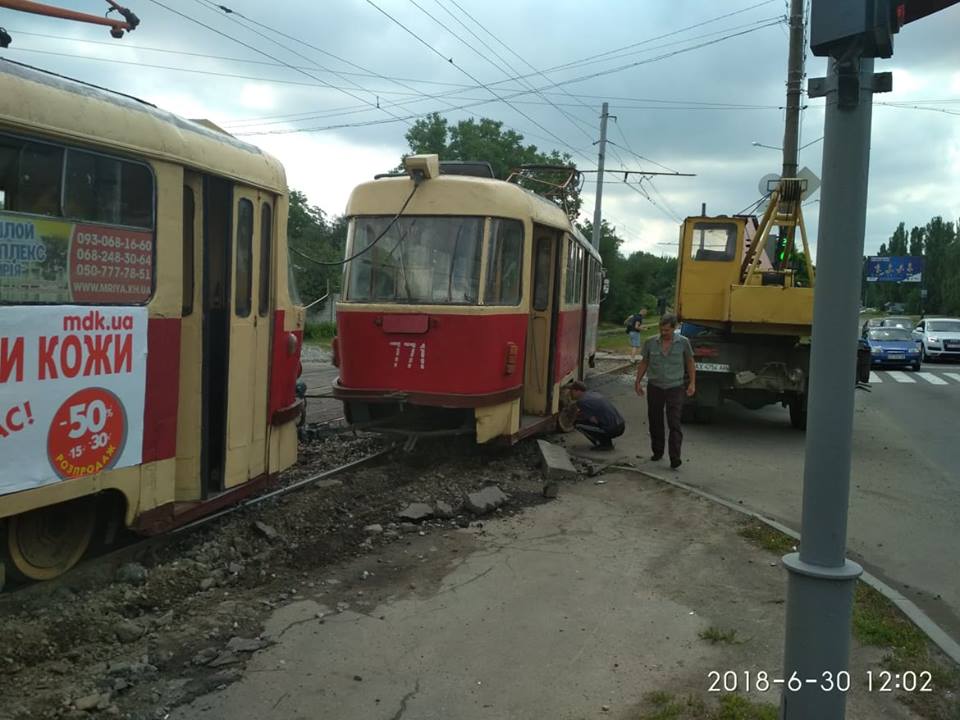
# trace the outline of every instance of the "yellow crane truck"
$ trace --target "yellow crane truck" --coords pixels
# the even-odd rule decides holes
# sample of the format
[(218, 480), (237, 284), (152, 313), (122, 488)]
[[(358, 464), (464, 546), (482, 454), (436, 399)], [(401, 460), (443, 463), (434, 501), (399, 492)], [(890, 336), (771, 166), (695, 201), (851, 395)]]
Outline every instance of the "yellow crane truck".
[[(692, 343), (697, 370), (697, 392), (684, 408), (685, 418), (708, 423), (717, 407), (728, 398), (752, 410), (778, 402), (788, 408), (792, 426), (805, 430), (813, 301), (814, 273), (801, 208), (804, 179), (782, 178), (770, 194), (769, 203), (761, 220), (745, 215), (687, 217), (681, 228), (678, 268), (676, 308), (682, 332)], [(802, 241), (802, 258), (794, 253), (797, 229)]]

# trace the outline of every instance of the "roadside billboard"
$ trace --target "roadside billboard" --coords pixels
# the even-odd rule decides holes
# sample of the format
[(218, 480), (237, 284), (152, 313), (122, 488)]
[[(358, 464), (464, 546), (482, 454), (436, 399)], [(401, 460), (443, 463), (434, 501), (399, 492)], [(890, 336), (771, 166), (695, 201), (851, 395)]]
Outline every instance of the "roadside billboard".
[(147, 308), (60, 306), (0, 306), (0, 495), (90, 475), (106, 470), (140, 464), (142, 460), (143, 421), (146, 383)]
[(923, 256), (895, 256), (891, 257), (877, 256), (867, 258), (867, 267), (866, 278), (867, 282), (877, 282), (918, 283), (922, 282), (923, 262)]

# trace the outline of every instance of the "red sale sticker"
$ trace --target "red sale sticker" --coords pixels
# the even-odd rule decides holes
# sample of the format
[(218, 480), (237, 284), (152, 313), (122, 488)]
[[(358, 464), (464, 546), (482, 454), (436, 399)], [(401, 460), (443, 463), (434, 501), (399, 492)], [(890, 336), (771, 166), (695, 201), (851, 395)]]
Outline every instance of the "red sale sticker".
[(127, 421), (123, 403), (114, 393), (104, 388), (92, 387), (77, 391), (65, 401), (53, 416), (47, 439), (48, 458), (53, 469), (60, 478), (67, 479), (91, 475), (110, 468), (116, 463), (122, 452), (127, 438)]

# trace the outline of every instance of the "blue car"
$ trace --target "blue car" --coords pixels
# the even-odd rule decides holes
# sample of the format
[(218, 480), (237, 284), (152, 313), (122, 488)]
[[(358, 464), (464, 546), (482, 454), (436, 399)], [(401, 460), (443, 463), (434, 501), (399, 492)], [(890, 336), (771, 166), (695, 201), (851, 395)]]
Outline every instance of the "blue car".
[(915, 370), (919, 370), (921, 365), (921, 349), (919, 344), (913, 337), (909, 329), (897, 327), (876, 327), (867, 329), (865, 340), (870, 349), (872, 366), (886, 365), (893, 366), (910, 367)]

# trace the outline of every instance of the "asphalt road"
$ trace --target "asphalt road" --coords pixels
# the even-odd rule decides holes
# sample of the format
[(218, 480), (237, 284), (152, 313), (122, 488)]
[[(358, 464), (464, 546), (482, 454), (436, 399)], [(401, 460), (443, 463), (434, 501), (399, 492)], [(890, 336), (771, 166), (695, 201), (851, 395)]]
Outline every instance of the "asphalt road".
[[(870, 390), (857, 390), (852, 466), (848, 540), (850, 555), (912, 599), (954, 638), (960, 640), (960, 469), (960, 444), (957, 433), (960, 410), (960, 365), (925, 365), (919, 373), (875, 370)], [(685, 426), (684, 461), (679, 479), (777, 519), (798, 530), (800, 526), (804, 447), (803, 434), (790, 429), (786, 410), (775, 407), (750, 412), (728, 401), (710, 426), (692, 425)]]

